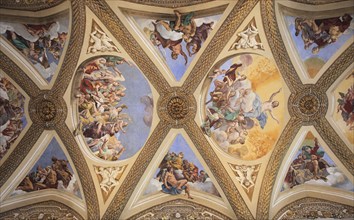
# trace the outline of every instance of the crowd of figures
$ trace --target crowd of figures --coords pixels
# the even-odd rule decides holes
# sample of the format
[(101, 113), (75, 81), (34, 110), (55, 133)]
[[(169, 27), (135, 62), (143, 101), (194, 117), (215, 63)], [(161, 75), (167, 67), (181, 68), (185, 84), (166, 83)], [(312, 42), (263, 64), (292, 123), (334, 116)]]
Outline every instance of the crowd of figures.
[[(171, 51), (171, 58), (175, 60), (177, 59), (179, 55), (183, 56), (186, 65), (188, 62), (188, 57), (192, 56), (200, 50), (202, 44), (207, 38), (215, 22), (204, 23), (199, 26), (198, 27), (195, 21), (194, 13), (189, 13), (183, 16), (179, 11), (174, 11), (176, 18), (174, 21), (157, 20), (153, 22), (154, 30), (151, 30), (146, 27), (144, 28), (144, 32), (146, 33), (153, 44), (158, 47), (167, 48)], [(188, 51), (188, 56), (185, 51), (182, 49), (186, 49)], [(183, 40), (186, 44), (181, 44)]]
[(190, 195), (190, 187), (187, 182), (195, 183), (193, 182), (199, 182), (204, 183), (209, 177), (207, 173), (203, 170), (199, 170), (199, 169), (194, 163), (184, 159), (184, 154), (185, 153), (181, 152), (177, 154), (174, 152), (170, 152), (166, 154), (166, 155), (161, 163), (160, 162), (159, 169), (160, 169), (156, 177), (160, 182), (163, 182), (162, 191), (169, 194), (180, 194), (184, 189), (189, 198), (194, 199)]
[(312, 54), (317, 54), (320, 50), (320, 49), (325, 47), (330, 44), (335, 43), (342, 34), (349, 28), (352, 17), (348, 14), (344, 14), (343, 16), (323, 19), (306, 19), (298, 17), (295, 20), (295, 35), (298, 36), (301, 31), (301, 36), (304, 43), (304, 48), (307, 49), (313, 44), (317, 44), (312, 49)]
[(12, 143), (17, 139), (21, 132), (24, 126), (22, 121), (25, 116), (23, 111), (24, 107), (24, 98), (11, 82), (4, 77), (0, 74), (0, 159), (2, 159), (7, 151), (8, 151)]
[[(347, 91), (345, 94), (341, 92), (339, 92), (340, 98), (337, 100), (338, 104), (337, 108), (337, 112), (341, 112), (341, 115), (343, 119), (347, 126), (349, 126), (349, 130), (354, 130), (354, 85), (352, 85)], [(352, 78), (352, 75), (348, 76)]]
[(52, 160), (52, 164), (43, 168), (39, 165), (36, 170), (27, 175), (22, 181), (16, 189), (17, 190), (21, 190), (27, 192), (51, 188), (57, 189), (59, 185), (59, 181), (61, 181), (64, 188), (68, 187), (70, 182), (72, 179), (73, 175), (68, 166), (68, 161), (63, 159), (59, 159), (53, 156), (51, 160)]
[(128, 61), (120, 57), (106, 56), (94, 60), (83, 66), (81, 70), (83, 75), (80, 86), (80, 93), (75, 96), (79, 99), (79, 116), (80, 118), (78, 126), (73, 133), (77, 135), (81, 130), (89, 147), (97, 156), (105, 160), (109, 160), (113, 161), (117, 160), (126, 149), (117, 138), (120, 134), (125, 133), (124, 128), (129, 125), (130, 119), (129, 115), (122, 112), (129, 107), (120, 101), (125, 95), (126, 88), (121, 82), (126, 80), (117, 66), (124, 63), (131, 65)]
[(327, 177), (329, 174), (327, 170), (328, 167), (335, 166), (329, 164), (324, 158), (325, 152), (321, 150), (318, 141), (315, 137), (313, 146), (306, 145), (301, 148), (301, 152), (298, 154), (296, 159), (292, 162), (290, 166), (284, 182), (287, 188), (291, 188), (297, 185), (300, 185), (310, 180), (316, 180), (321, 179), (327, 181)]
[(267, 112), (279, 125), (279, 121), (273, 113), (273, 109), (279, 106), (279, 102), (274, 100), (276, 96), (281, 90), (276, 91), (270, 96), (269, 100), (263, 102), (257, 93), (253, 91), (252, 84), (248, 77), (236, 70), (242, 66), (242, 63), (231, 65), (228, 70), (224, 70), (216, 69), (211, 77), (213, 79), (214, 88), (210, 93), (210, 99), (205, 103), (207, 104), (206, 109), (207, 116), (201, 127), (205, 133), (209, 136), (213, 134), (215, 139), (221, 148), (228, 152), (228, 146), (236, 144), (245, 144), (250, 129), (256, 126), (260, 126), (262, 129), (266, 126), (268, 115), (267, 117)]
[[(39, 64), (47, 71), (46, 75), (43, 75), (48, 81), (54, 73), (51, 69), (51, 62), (53, 62), (57, 65), (59, 61), (61, 55), (67, 38), (67, 32), (60, 32), (60, 26), (59, 22), (53, 22), (45, 24), (27, 24), (5, 23), (0, 23), (0, 30), (3, 35), (20, 51), (34, 64)], [(49, 54), (51, 54), (51, 58), (49, 58)]]

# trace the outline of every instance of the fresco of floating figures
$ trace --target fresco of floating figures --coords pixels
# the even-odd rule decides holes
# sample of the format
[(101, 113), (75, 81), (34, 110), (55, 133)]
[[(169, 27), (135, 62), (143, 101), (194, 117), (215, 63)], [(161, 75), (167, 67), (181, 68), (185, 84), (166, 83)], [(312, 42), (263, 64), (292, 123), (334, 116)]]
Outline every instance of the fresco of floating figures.
[(0, 33), (4, 37), (20, 52), (26, 57), (27, 57), (43, 77), (49, 82), (50, 82), (55, 73), (65, 45), (67, 41), (69, 22), (69, 18), (68, 13), (65, 13), (52, 18), (50, 22), (33, 23), (29, 24), (24, 20), (21, 22), (5, 21), (5, 19), (0, 22)]
[(292, 39), (300, 57), (310, 77), (313, 79), (322, 67), (338, 49), (342, 47), (344, 43), (354, 36), (354, 22), (352, 19), (354, 15), (344, 14), (342, 16), (317, 19), (312, 19), (301, 17), (285, 16), (286, 23)]
[(27, 124), (26, 118), (24, 112), (24, 106), (25, 98), (16, 88), (5, 76), (0, 73), (0, 107), (1, 111), (0, 118), (0, 132), (0, 160), (2, 159), (10, 148), (13, 143), (19, 136), (21, 132)]
[(149, 134), (152, 121), (152, 115), (153, 103), (151, 90), (147, 81), (137, 67), (129, 61), (121, 57), (115, 56), (100, 56), (93, 59), (86, 61), (79, 67), (78, 72), (82, 76), (79, 88), (76, 95), (78, 101), (79, 121), (78, 127), (74, 131), (75, 136), (82, 132), (87, 145), (94, 154), (101, 159), (113, 161), (120, 159), (125, 159), (134, 155), (144, 144)]
[(78, 182), (71, 166), (67, 158), (56, 139), (53, 138), (44, 152), (40, 158), (28, 173), (12, 194), (12, 196), (18, 195), (25, 194), (29, 192), (33, 192), (39, 190), (52, 189), (56, 189), (68, 192), (75, 195), (80, 198), (82, 198)]
[(168, 152), (163, 159), (153, 177), (150, 181), (143, 195), (149, 195), (156, 192), (161, 191), (167, 194), (176, 195), (181, 194), (184, 190), (191, 199), (193, 196), (193, 191), (206, 192), (219, 197), (221, 197), (207, 173), (183, 137), (179, 133)]
[(210, 33), (222, 15), (216, 15), (198, 18), (194, 12), (192, 12), (183, 14), (177, 11), (175, 11), (170, 20), (157, 19), (155, 20), (138, 17), (134, 17), (134, 18), (146, 36), (157, 49), (165, 60), (170, 68), (176, 79), (180, 80), (193, 59), (200, 49)]
[(220, 68), (216, 68), (209, 77), (212, 81), (210, 85), (206, 99), (206, 116), (201, 127), (203, 131), (215, 141), (221, 149), (236, 158), (247, 160), (255, 160), (267, 154), (273, 147), (280, 134), (282, 125), (285, 106), (285, 102), (280, 74), (273, 61), (261, 56), (257, 55), (244, 54), (227, 60)]
[(350, 73), (338, 86), (335, 90), (334, 94), (336, 102), (336, 108), (333, 115), (335, 122), (340, 128), (343, 133), (350, 142), (352, 144), (354, 144), (354, 72)]
[(327, 154), (322, 147), (318, 139), (310, 132), (308, 132), (301, 146), (298, 151), (294, 156), (291, 164), (289, 168), (283, 184), (282, 191), (294, 188), (299, 185), (308, 184), (322, 186), (329, 186), (351, 191), (354, 191), (354, 186), (347, 177), (336, 165), (333, 161)]

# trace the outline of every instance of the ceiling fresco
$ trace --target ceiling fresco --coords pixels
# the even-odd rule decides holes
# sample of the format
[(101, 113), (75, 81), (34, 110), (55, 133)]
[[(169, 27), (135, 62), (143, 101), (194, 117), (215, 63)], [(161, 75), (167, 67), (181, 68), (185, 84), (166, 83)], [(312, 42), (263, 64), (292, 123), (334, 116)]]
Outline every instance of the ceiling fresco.
[(49, 216), (60, 219), (261, 219), (354, 218), (354, 165), (353, 161), (354, 125), (354, 80), (353, 73), (354, 35), (353, 6), (351, 1), (255, 0), (151, 0), (23, 1), (0, 2), (0, 66), (1, 102), (0, 219), (43, 219)]

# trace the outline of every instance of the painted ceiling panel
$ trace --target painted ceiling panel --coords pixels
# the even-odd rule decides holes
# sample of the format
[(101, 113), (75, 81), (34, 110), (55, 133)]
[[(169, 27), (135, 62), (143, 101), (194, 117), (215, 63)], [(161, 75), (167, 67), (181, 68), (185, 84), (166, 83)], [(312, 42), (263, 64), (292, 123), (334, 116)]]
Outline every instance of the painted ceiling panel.
[[(21, 217), (25, 214), (29, 217), (61, 216), (60, 212), (66, 212), (66, 218), (103, 219), (288, 219), (320, 217), (354, 217), (353, 169), (353, 80), (351, 68), (354, 62), (353, 25), (354, 9), (350, 1), (292, 1), (224, 0), (220, 1), (150, 0), (74, 1), (22, 1), (0, 3), (2, 14), (0, 47), (2, 130), (1, 157), (5, 156), (0, 162), (0, 218)], [(15, 128), (9, 125), (23, 124)], [(320, 212), (314, 213), (316, 206)]]

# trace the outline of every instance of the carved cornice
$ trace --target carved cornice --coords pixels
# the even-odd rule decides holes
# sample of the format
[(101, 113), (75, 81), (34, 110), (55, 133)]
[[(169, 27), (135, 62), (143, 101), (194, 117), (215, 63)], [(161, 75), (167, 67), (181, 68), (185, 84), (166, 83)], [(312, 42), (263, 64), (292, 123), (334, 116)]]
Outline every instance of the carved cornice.
[(65, 219), (67, 220), (76, 219), (80, 220), (84, 218), (78, 214), (75, 210), (71, 209), (70, 207), (58, 202), (54, 201), (46, 201), (10, 210), (0, 214), (0, 219)]
[(138, 220), (149, 219), (153, 220), (164, 219), (202, 219), (229, 220), (230, 218), (214, 210), (187, 200), (179, 199), (167, 202), (154, 206), (135, 215), (130, 218), (132, 220)]
[(295, 2), (302, 3), (312, 5), (320, 5), (334, 3), (344, 1), (342, 0), (291, 0)]
[(0, 8), (11, 9), (17, 10), (32, 11), (37, 11), (47, 9), (58, 5), (65, 1), (66, 0), (2, 0), (0, 6)]
[(316, 198), (304, 198), (295, 201), (289, 204), (284, 207), (277, 213), (273, 219), (309, 219), (326, 218), (343, 219), (341, 218), (350, 219), (354, 218), (354, 207), (352, 206), (345, 205), (334, 202)]
[(176, 8), (181, 7), (190, 6), (203, 3), (214, 1), (215, 0), (124, 0), (124, 1), (141, 4), (153, 6), (157, 6), (171, 8)]

